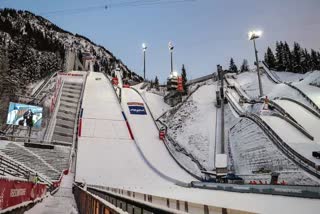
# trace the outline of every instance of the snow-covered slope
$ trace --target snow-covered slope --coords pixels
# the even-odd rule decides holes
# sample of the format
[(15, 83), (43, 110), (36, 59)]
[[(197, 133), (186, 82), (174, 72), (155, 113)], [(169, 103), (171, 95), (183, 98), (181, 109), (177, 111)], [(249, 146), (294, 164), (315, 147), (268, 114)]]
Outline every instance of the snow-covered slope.
[(170, 136), (178, 143), (190, 153), (197, 157), (201, 164), (211, 171), (214, 167), (215, 140), (216, 114), (216, 106), (215, 108), (216, 93), (215, 93), (217, 85), (211, 81), (207, 85), (201, 86), (181, 107), (174, 115), (170, 114), (163, 118), (168, 127), (168, 135)]
[[(229, 138), (230, 148), (234, 163), (234, 171), (242, 177), (248, 182), (251, 180), (258, 180), (265, 181), (269, 183), (271, 178), (270, 173), (253, 173), (262, 169), (272, 172), (276, 172), (280, 173), (279, 181), (283, 180), (289, 184), (304, 185), (314, 185), (319, 184), (319, 180), (311, 176), (306, 173), (298, 167), (280, 151), (255, 123), (247, 119), (241, 119), (230, 131)], [(227, 114), (232, 114), (229, 112), (227, 111)]]
[(319, 130), (320, 124), (320, 118), (315, 115), (305, 108), (298, 104), (288, 100), (275, 100), (275, 102), (285, 109), (288, 113), (294, 117), (294, 119), (308, 131), (309, 131), (311, 135), (315, 138), (315, 142), (320, 144), (320, 134)]
[(122, 106), (132, 130), (135, 140), (138, 146), (148, 161), (158, 170), (165, 175), (176, 180), (186, 182), (190, 182), (196, 180), (180, 167), (171, 156), (163, 143), (163, 141), (159, 139), (159, 132), (157, 127), (150, 114), (150, 113), (145, 106), (147, 115), (141, 115), (131, 114), (128, 107), (129, 103), (144, 103), (144, 102), (138, 93), (132, 89), (128, 88), (123, 88), (122, 97)]

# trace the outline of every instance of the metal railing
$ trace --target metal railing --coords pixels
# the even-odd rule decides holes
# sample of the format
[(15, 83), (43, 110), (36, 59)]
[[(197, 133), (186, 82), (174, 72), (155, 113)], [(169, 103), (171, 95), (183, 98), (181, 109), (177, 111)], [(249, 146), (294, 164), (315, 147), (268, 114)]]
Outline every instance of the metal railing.
[(4, 175), (8, 174), (9, 175), (16, 177), (18, 177), (23, 178), (28, 180), (30, 175), (34, 175), (38, 174), (39, 179), (45, 183), (46, 183), (50, 185), (53, 183), (50, 180), (45, 177), (44, 177), (35, 171), (15, 161), (10, 158), (3, 155), (0, 155), (0, 173)]
[[(189, 157), (198, 167), (201, 171), (205, 170), (205, 169), (200, 163), (193, 155), (189, 153), (171, 138), (170, 136), (166, 135), (164, 140), (166, 141), (166, 140), (173, 144), (177, 152), (179, 152)], [(189, 170), (184, 166), (180, 162), (172, 153), (169, 147), (168, 146), (168, 142), (165, 142), (166, 149), (167, 149), (169, 153), (179, 166), (185, 170), (188, 173), (194, 177), (199, 180), (202, 180), (202, 178), (196, 175)], [(160, 120), (156, 120), (153, 115), (149, 106), (146, 101), (143, 97), (139, 92), (139, 91), (134, 88), (130, 88), (132, 89), (139, 95), (144, 102), (151, 116), (154, 123), (158, 130), (159, 132), (160, 130), (156, 122), (158, 121), (161, 125), (165, 126), (165, 127), (167, 131), (167, 126), (161, 121)]]
[(227, 98), (232, 107), (237, 113), (240, 117), (248, 118), (259, 126), (274, 144), (291, 160), (304, 170), (310, 174), (320, 179), (320, 175), (319, 166), (314, 163), (297, 152), (281, 139), (279, 135), (262, 119), (257, 115), (253, 113), (244, 113), (240, 110), (237, 107), (229, 97), (227, 93)]
[(320, 109), (317, 105), (317, 104), (314, 103), (305, 93), (295, 86), (291, 84), (287, 83), (284, 83), (288, 86), (294, 89), (299, 92), (299, 94), (303, 96), (316, 111), (319, 115), (320, 113)]
[(297, 104), (298, 105), (299, 105), (304, 108), (317, 117), (320, 118), (320, 113), (317, 112), (308, 106), (304, 104), (293, 99), (284, 97), (280, 97), (279, 99), (281, 100), (285, 100), (293, 102)]
[[(249, 214), (250, 212), (227, 208), (212, 206), (188, 201), (180, 200), (159, 196), (152, 195), (144, 193), (137, 192), (129, 190), (108, 187), (96, 185), (89, 185), (88, 191), (102, 198), (128, 213), (136, 213), (140, 214), (147, 213), (175, 213), (179, 214), (186, 213), (209, 214), (209, 213), (224, 214), (232, 213), (235, 214)], [(194, 182), (198, 184), (202, 182)], [(192, 195), (192, 188), (190, 192)]]
[(124, 212), (114, 206), (110, 203), (107, 202), (101, 198), (98, 197), (75, 184), (73, 186), (73, 192), (76, 203), (80, 214), (97, 214), (108, 213), (113, 214), (124, 213)]
[(278, 75), (269, 69), (268, 65), (263, 61), (261, 62), (260, 62), (267, 75), (270, 80), (277, 84), (282, 83), (282, 82)]

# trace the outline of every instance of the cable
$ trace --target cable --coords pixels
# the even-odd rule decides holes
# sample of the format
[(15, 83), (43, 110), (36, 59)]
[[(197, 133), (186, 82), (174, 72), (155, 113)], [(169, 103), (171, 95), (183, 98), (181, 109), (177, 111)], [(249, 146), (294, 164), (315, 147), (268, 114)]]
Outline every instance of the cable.
[(135, 0), (133, 1), (124, 1), (115, 3), (111, 3), (106, 5), (101, 5), (91, 6), (80, 8), (66, 9), (53, 11), (41, 12), (40, 11), (39, 15), (68, 15), (81, 13), (88, 12), (103, 10), (107, 10), (113, 8), (118, 8), (133, 7), (131, 8), (147, 6), (162, 5), (168, 5), (180, 3), (194, 2), (197, 0), (150, 0), (146, 2), (145, 0)]

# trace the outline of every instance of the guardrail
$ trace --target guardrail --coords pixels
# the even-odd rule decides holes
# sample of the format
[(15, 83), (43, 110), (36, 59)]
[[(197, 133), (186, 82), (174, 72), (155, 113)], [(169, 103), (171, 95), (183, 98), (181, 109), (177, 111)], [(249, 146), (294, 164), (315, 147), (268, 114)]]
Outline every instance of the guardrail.
[(245, 113), (241, 112), (228, 96), (228, 94), (226, 94), (230, 104), (240, 117), (248, 118), (259, 126), (274, 144), (291, 160), (299, 166), (304, 170), (310, 174), (318, 178), (320, 178), (319, 166), (317, 165), (313, 162), (304, 157), (293, 149), (281, 139), (269, 125), (257, 115), (252, 113)]
[[(184, 169), (184, 170), (195, 178), (199, 180), (202, 180), (202, 178), (196, 175), (186, 168), (174, 155), (171, 151), (168, 145), (168, 141), (173, 144), (176, 150), (178, 152), (182, 153), (190, 158), (198, 167), (201, 171), (204, 170), (206, 170), (200, 163), (193, 155), (189, 153), (171, 138), (170, 136), (166, 135), (164, 141), (165, 146), (169, 153), (179, 166)], [(146, 101), (143, 97), (139, 92), (139, 91), (134, 88), (131, 87), (131, 89), (135, 91), (141, 98), (145, 104), (152, 118), (154, 123), (159, 131), (160, 131), (160, 129), (157, 124), (156, 121), (157, 121), (166, 127), (166, 131), (167, 129), (167, 127), (162, 121), (158, 120), (155, 119)], [(180, 149), (176, 149), (177, 147)]]
[[(137, 142), (133, 139), (133, 140), (138, 151), (140, 155), (143, 159), (145, 163), (149, 166), (152, 171), (153, 171), (161, 177), (166, 180), (175, 184), (179, 186), (186, 187), (190, 185), (189, 183), (182, 182), (176, 179), (170, 177), (164, 174), (152, 165), (146, 157), (140, 147)], [(114, 89), (113, 92), (115, 93), (115, 97), (118, 98), (118, 95), (117, 95), (115, 90), (113, 86), (112, 88)], [(120, 102), (119, 103), (119, 108), (122, 109)], [(110, 85), (111, 83), (108, 77), (107, 78), (107, 79), (109, 82)], [(151, 114), (152, 118), (154, 117)], [(105, 73), (104, 75), (106, 75)], [(150, 110), (149, 112), (151, 112)], [(122, 111), (123, 113), (123, 110)]]
[(214, 74), (211, 74), (201, 77), (187, 81), (186, 86), (187, 86), (201, 82), (203, 82), (209, 80), (213, 78), (217, 78), (217, 77), (216, 73), (212, 73)]
[(293, 197), (311, 198), (316, 199), (320, 199), (320, 186), (300, 186), (266, 185), (250, 185), (244, 184), (246, 185), (224, 184), (217, 183), (199, 182), (192, 182), (192, 187), (197, 188), (203, 189), (220, 190), (232, 192), (247, 193), (267, 194), (270, 195), (279, 195)]
[(282, 82), (278, 75), (269, 69), (268, 65), (263, 61), (261, 63), (260, 61), (260, 66), (261, 64), (263, 68), (266, 72), (266, 73), (270, 80), (271, 80), (275, 83), (277, 84), (282, 83)]
[[(196, 175), (183, 166), (184, 165), (180, 163), (171, 152), (169, 148), (168, 143), (171, 143), (174, 147), (176, 151), (183, 154), (191, 159), (191, 161), (195, 163), (200, 170), (201, 171), (206, 171), (206, 170), (196, 158), (184, 148), (182, 147), (176, 142), (167, 134), (166, 133), (165, 140), (165, 145), (167, 148), (172, 157), (174, 158), (179, 165), (181, 167), (185, 169), (185, 171), (186, 171), (194, 177), (198, 179), (198, 180), (202, 180), (204, 179)], [(158, 120), (155, 121), (158, 122), (163, 126), (164, 126), (166, 130), (168, 129), (166, 125), (162, 121)], [(158, 130), (159, 128), (157, 124)]]
[(21, 178), (25, 179), (29, 179), (29, 176), (38, 174), (39, 179), (49, 185), (53, 184), (52, 183), (50, 180), (40, 174), (29, 168), (15, 161), (10, 158), (3, 155), (0, 155), (0, 173), (1, 171), (3, 175), (8, 174), (12, 176)]
[(318, 170), (318, 166), (313, 162), (307, 159), (293, 149), (280, 138), (275, 132), (275, 131), (270, 128), (270, 126), (257, 115), (255, 114), (248, 114), (248, 113), (244, 116), (255, 122), (258, 126), (262, 128), (267, 135), (283, 153), (294, 162), (303, 169), (312, 175), (318, 178), (320, 178), (320, 173)]
[(308, 97), (305, 93), (295, 86), (291, 84), (287, 83), (285, 83), (286, 85), (294, 89), (299, 92), (299, 94), (303, 96), (316, 111), (319, 115), (320, 113), (320, 108)]
[(264, 61), (261, 63), (266, 71), (268, 77), (276, 83), (283, 83), (299, 92), (299, 94), (303, 96), (311, 105), (317, 112), (318, 113), (320, 114), (320, 108), (308, 97), (305, 93), (295, 86), (291, 84), (286, 82), (282, 82), (278, 76), (273, 72), (274, 73), (270, 74), (271, 72), (265, 62)]
[(78, 209), (80, 213), (81, 214), (85, 214), (92, 213), (90, 214), (109, 213), (116, 214), (121, 213), (125, 213), (120, 209), (103, 199), (98, 197), (75, 184), (73, 186), (73, 192)]
[(278, 113), (274, 113), (271, 115), (279, 118), (280, 118), (284, 120), (293, 126), (304, 135), (304, 136), (313, 141), (314, 139), (314, 137), (299, 124), (297, 122), (293, 121), (287, 117), (282, 115)]
[(316, 112), (316, 111), (312, 109), (308, 106), (293, 99), (284, 97), (280, 97), (279, 99), (281, 100), (285, 100), (293, 102), (301, 106), (310, 112), (317, 117), (320, 118), (320, 114)]
[(250, 214), (250, 212), (220, 207), (212, 206), (186, 201), (163, 197), (141, 193), (122, 189), (106, 187), (97, 185), (89, 185), (88, 190), (92, 193), (102, 198), (129, 213), (178, 213), (207, 214), (211, 213), (222, 214)]

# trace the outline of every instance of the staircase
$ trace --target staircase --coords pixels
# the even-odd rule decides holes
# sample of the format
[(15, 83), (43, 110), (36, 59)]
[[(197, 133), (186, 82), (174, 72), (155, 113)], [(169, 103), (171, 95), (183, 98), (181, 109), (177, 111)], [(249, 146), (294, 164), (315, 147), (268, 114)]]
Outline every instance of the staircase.
[(77, 116), (77, 110), (80, 100), (81, 93), (82, 89), (82, 83), (76, 83), (64, 82), (62, 90), (58, 112), (56, 118), (56, 123), (53, 134), (52, 141), (68, 143), (72, 146), (74, 135), (74, 129), (76, 124)]

